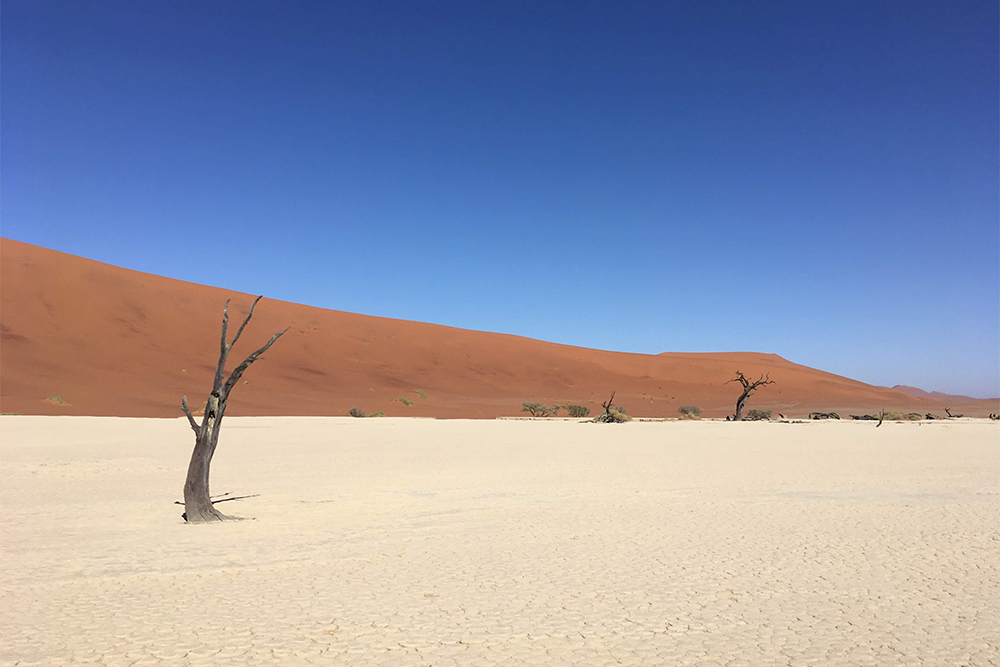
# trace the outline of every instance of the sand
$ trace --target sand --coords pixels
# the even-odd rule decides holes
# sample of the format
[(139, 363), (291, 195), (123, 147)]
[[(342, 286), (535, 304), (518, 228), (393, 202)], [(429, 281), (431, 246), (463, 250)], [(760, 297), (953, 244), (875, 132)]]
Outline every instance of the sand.
[(206, 526), (184, 525), (177, 504), (193, 436), (183, 420), (0, 416), (2, 527), (0, 665), (726, 665), (1000, 665), (1000, 561), (998, 557), (1000, 424), (970, 420), (929, 423), (759, 423), (681, 422), (598, 425), (564, 421), (519, 421), (316, 418), (227, 418), (213, 469), (213, 491), (262, 495), (222, 506), (254, 520)]
[[(775, 383), (757, 391), (749, 407), (795, 416), (835, 410), (843, 415), (878, 412), (880, 408), (944, 415), (944, 407), (977, 418), (1000, 412), (1000, 401), (918, 396), (874, 386), (788, 361), (777, 355), (748, 352), (631, 354), (560, 345), (521, 337), (328, 310), (265, 298), (233, 353), (234, 364), (281, 329), (292, 327), (247, 373), (228, 409), (231, 416), (346, 416), (351, 406), (396, 417), (483, 418), (519, 415), (522, 402), (584, 405), (596, 413), (612, 391), (632, 415), (675, 418), (681, 405), (699, 406), (707, 418), (732, 414), (739, 391), (729, 382), (738, 370), (754, 378), (768, 373)], [(251, 295), (137, 272), (3, 238), (0, 242), (0, 411), (7, 413), (172, 418), (181, 416), (179, 400), (185, 393), (196, 407), (206, 398), (215, 369), (223, 304), (231, 298), (233, 319), (242, 318), (253, 299)]]

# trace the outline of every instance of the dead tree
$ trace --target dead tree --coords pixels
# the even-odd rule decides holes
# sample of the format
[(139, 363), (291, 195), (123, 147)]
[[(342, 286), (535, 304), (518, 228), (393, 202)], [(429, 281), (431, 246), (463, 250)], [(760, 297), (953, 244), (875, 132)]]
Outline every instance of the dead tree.
[(769, 384), (775, 383), (769, 379), (769, 375), (762, 375), (757, 381), (752, 381), (745, 377), (741, 372), (737, 370), (736, 377), (726, 382), (727, 385), (730, 382), (739, 382), (743, 390), (736, 403), (736, 412), (732, 421), (742, 421), (743, 417), (742, 413), (746, 401), (755, 391), (758, 387)]
[(612, 392), (610, 399), (606, 402), (602, 403), (602, 407), (604, 408), (604, 412), (594, 418), (593, 422), (604, 423), (624, 423), (631, 419), (619, 409), (612, 408), (615, 392)]
[(230, 350), (236, 343), (253, 314), (255, 307), (262, 297), (258, 296), (251, 306), (249, 312), (231, 342), (227, 342), (229, 300), (226, 301), (222, 325), (220, 354), (214, 378), (212, 390), (206, 403), (201, 425), (197, 423), (189, 408), (186, 396), (182, 397), (181, 406), (196, 436), (196, 442), (191, 458), (184, 487), (185, 521), (192, 523), (222, 521), (232, 518), (222, 514), (213, 505), (209, 489), (209, 475), (211, 461), (217, 446), (220, 429), (230, 393), (248, 367), (273, 345), (288, 329), (278, 332), (263, 346), (252, 353), (225, 378), (225, 367)]

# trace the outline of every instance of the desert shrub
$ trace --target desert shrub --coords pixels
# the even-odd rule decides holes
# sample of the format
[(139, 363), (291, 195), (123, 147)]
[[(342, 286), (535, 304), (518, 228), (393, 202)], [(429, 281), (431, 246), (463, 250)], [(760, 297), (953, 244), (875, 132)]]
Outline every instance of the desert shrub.
[(419, 390), (414, 390), (413, 394), (414, 393), (417, 394), (420, 398), (425, 399), (429, 398), (428, 394), (426, 393), (422, 390), (418, 389)]
[(564, 407), (567, 411), (570, 417), (582, 418), (590, 415), (590, 408), (584, 406), (576, 405), (565, 405)]
[(372, 418), (385, 417), (385, 413), (382, 411), (378, 411), (367, 415), (368, 418)]
[(747, 414), (746, 419), (751, 421), (770, 420), (772, 416), (772, 412), (763, 410), (755, 409), (750, 409)]
[(401, 397), (390, 398), (389, 401), (397, 401), (408, 407), (414, 403), (405, 397), (401, 396)]
[(368, 415), (362, 410), (356, 407), (351, 407), (349, 410), (349, 415), (356, 418), (363, 418)]
[(701, 407), (682, 405), (678, 409), (682, 419), (696, 419), (701, 417)]
[(612, 408), (595, 417), (592, 421), (598, 423), (623, 423), (632, 421), (632, 418), (626, 414), (624, 410), (613, 406)]
[(59, 396), (55, 395), (51, 395), (44, 400), (49, 403), (57, 405), (66, 405), (66, 402)]
[(535, 402), (523, 402), (521, 411), (529, 413), (532, 417), (544, 417), (554, 415), (555, 410), (543, 404)]
[(907, 413), (899, 411), (888, 411), (884, 413), (884, 420), (889, 421), (916, 421), (921, 419), (921, 415), (914, 413)]

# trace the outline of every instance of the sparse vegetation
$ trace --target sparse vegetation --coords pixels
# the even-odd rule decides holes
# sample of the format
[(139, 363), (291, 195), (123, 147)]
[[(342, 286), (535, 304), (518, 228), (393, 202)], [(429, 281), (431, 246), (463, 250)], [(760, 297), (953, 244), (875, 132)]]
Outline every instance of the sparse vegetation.
[(383, 411), (379, 411), (372, 413), (367, 413), (363, 410), (356, 407), (352, 407), (349, 411), (349, 415), (356, 418), (368, 418), (385, 417), (385, 413)]
[(746, 419), (752, 421), (770, 420), (772, 416), (772, 412), (763, 410), (755, 409), (750, 409), (747, 413)]
[(390, 398), (389, 401), (397, 401), (408, 407), (414, 403), (414, 402), (405, 397), (401, 396), (400, 397)]
[(51, 395), (44, 400), (50, 404), (59, 405), (68, 405), (60, 396), (55, 395)]
[(682, 420), (683, 419), (699, 419), (701, 415), (701, 411), (700, 407), (683, 405), (678, 408)]
[(564, 407), (567, 411), (570, 417), (579, 418), (589, 417), (590, 413), (590, 408), (578, 405), (565, 405)]
[(613, 392), (610, 399), (606, 402), (602, 403), (604, 410), (601, 414), (595, 417), (592, 421), (596, 423), (623, 423), (633, 420), (625, 412), (623, 408), (619, 407), (613, 407), (613, 400), (616, 392)]
[(533, 417), (544, 417), (553, 416), (557, 411), (558, 406), (550, 407), (540, 403), (534, 402), (523, 402), (521, 412), (528, 412)]
[(893, 421), (919, 421), (922, 417), (919, 413), (907, 413), (900, 411), (888, 411), (884, 413), (884, 420)]
[(420, 398), (425, 399), (429, 398), (428, 394), (423, 391), (423, 390), (418, 389), (413, 391), (413, 393), (417, 394)]

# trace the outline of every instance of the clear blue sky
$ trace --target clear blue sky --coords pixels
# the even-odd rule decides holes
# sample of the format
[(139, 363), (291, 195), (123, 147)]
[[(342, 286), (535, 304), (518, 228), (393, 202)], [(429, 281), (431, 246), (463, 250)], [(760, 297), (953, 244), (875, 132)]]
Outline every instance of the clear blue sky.
[(563, 343), (627, 352), (759, 350), (877, 385), (905, 384), (983, 397), (1000, 395), (1000, 55), (997, 1), (675, 2), (184, 2), (4, 0), (2, 7), (2, 236), (143, 271), (334, 309), (517, 334)]

